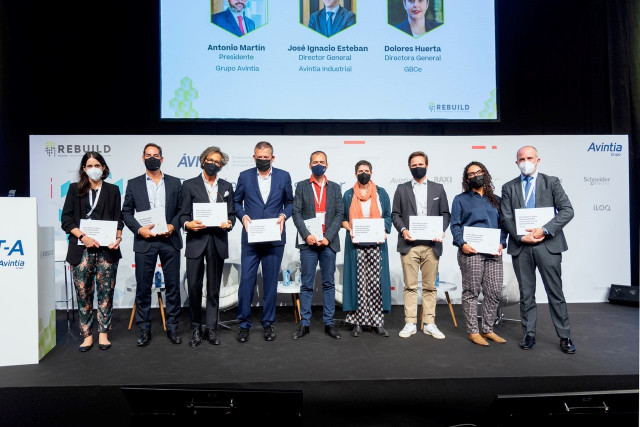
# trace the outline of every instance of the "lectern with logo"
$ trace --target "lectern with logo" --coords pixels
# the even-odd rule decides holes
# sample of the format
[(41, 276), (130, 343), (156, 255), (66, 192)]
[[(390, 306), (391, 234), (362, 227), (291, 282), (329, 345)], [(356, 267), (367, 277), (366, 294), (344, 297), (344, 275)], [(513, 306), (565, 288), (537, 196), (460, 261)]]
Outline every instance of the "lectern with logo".
[(54, 347), (56, 342), (56, 329), (54, 283), (54, 227), (38, 227), (37, 203), (35, 198), (0, 198), (0, 340), (2, 347), (0, 354), (0, 366), (38, 363), (40, 359)]

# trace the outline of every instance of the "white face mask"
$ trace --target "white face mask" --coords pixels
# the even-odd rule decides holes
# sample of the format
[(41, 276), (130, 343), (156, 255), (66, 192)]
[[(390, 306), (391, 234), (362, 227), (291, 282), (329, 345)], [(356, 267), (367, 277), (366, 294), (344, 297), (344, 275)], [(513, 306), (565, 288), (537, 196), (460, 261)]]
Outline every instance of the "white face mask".
[(103, 170), (99, 168), (95, 167), (86, 170), (86, 173), (91, 180), (95, 182), (100, 180), (103, 174)]
[(537, 165), (529, 161), (524, 161), (520, 163), (519, 162), (518, 166), (522, 174), (526, 176), (530, 176), (534, 171)]

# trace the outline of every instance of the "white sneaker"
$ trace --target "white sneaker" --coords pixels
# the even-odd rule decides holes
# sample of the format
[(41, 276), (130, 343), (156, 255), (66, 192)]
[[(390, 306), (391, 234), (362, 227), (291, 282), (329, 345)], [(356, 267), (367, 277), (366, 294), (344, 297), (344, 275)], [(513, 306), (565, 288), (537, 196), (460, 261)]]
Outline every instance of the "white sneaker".
[(413, 323), (406, 323), (403, 329), (399, 332), (399, 336), (403, 338), (407, 338), (414, 334), (415, 334), (417, 329), (415, 324)]
[(435, 324), (424, 324), (424, 333), (428, 335), (430, 335), (437, 339), (444, 339), (445, 335), (439, 330)]

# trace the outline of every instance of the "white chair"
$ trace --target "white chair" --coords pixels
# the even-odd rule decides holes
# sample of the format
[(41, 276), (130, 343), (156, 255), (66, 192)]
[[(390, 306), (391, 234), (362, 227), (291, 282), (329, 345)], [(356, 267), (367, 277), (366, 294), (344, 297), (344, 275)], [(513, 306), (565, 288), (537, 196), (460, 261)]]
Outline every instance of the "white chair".
[[(509, 262), (503, 262), (503, 284), (497, 312), (497, 316), (494, 322), (494, 327), (505, 321), (521, 322), (519, 319), (515, 319), (507, 318), (502, 311), (502, 308), (517, 304), (520, 302), (520, 294), (517, 279), (511, 263)], [(478, 298), (478, 304), (482, 304), (484, 297), (482, 293), (481, 293)]]
[[(66, 262), (66, 258), (68, 246), (67, 240), (61, 241), (56, 240), (54, 248), (55, 256), (55, 263), (62, 263), (64, 272), (65, 298), (54, 302), (59, 303), (65, 303), (66, 305), (68, 332), (71, 332), (71, 325), (69, 303), (71, 301), (71, 318), (75, 321), (75, 314), (74, 300), (73, 296), (74, 292), (73, 280), (70, 268)], [(70, 288), (71, 292), (68, 292)]]

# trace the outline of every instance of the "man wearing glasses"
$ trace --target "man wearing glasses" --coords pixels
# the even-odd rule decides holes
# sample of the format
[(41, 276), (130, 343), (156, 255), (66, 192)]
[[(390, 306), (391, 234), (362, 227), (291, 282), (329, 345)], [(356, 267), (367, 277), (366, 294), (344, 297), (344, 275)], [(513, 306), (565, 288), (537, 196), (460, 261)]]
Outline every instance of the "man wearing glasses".
[[(200, 156), (200, 164), (203, 172), (195, 177), (184, 181), (182, 189), (182, 199), (179, 220), (187, 234), (185, 254), (192, 336), (189, 347), (197, 347), (203, 339), (214, 345), (220, 345), (220, 340), (216, 334), (218, 322), (219, 294), (224, 262), (228, 257), (228, 234), (235, 222), (234, 201), (234, 193), (232, 185), (224, 179), (218, 178), (219, 171), (228, 163), (229, 157), (217, 147), (213, 146), (204, 150)], [(223, 204), (226, 215), (224, 220), (218, 224), (206, 224), (194, 217), (194, 203), (205, 204)], [(206, 315), (203, 322), (202, 309), (203, 280), (205, 272), (205, 259), (206, 261), (207, 294), (206, 301)], [(204, 335), (202, 329), (203, 323), (205, 326)]]
[[(450, 221), (450, 215), (447, 197), (443, 186), (426, 179), (428, 164), (428, 157), (423, 151), (417, 151), (410, 154), (408, 163), (413, 179), (398, 186), (394, 195), (392, 210), (392, 221), (399, 234), (397, 248), (401, 256), (404, 280), (404, 290), (405, 326), (398, 335), (406, 339), (417, 332), (417, 309), (418, 270), (422, 275), (422, 316), (420, 320), (424, 333), (438, 339), (444, 339), (445, 335), (436, 327), (435, 320), (436, 296), (437, 296), (436, 279), (438, 271), (439, 259), (443, 252), (442, 241)], [(411, 216), (443, 216), (443, 234), (432, 240), (416, 240), (409, 232)]]
[[(151, 289), (158, 257), (162, 266), (166, 293), (166, 322), (168, 339), (176, 345), (182, 342), (177, 332), (181, 304), (179, 286), (180, 262), (180, 253), (183, 243), (179, 231), (178, 213), (180, 208), (181, 184), (179, 179), (165, 174), (160, 170), (163, 160), (161, 147), (153, 143), (149, 143), (144, 147), (142, 160), (146, 168), (146, 173), (128, 181), (122, 211), (123, 220), (134, 235), (136, 294), (135, 300), (136, 308), (135, 316), (136, 324), (140, 329), (140, 335), (137, 341), (138, 346), (147, 346), (151, 339), (151, 317), (150, 313), (151, 297)], [(141, 225), (134, 214), (159, 209), (161, 217), (163, 212), (166, 222), (166, 231), (163, 224), (155, 224)]]

